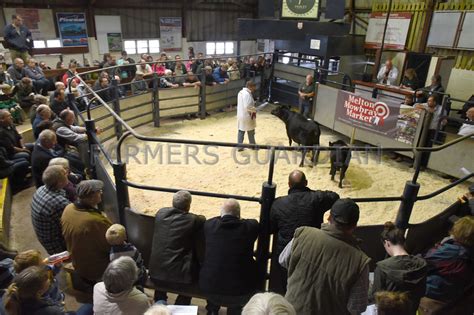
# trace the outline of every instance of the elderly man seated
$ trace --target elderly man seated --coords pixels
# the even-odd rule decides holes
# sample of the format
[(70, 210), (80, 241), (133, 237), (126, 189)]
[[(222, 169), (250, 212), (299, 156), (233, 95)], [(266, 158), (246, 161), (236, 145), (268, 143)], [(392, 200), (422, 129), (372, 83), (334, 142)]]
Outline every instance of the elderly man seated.
[[(201, 232), (205, 221), (205, 217), (190, 213), (192, 197), (190, 193), (186, 191), (178, 191), (173, 196), (172, 207), (163, 208), (158, 211), (155, 218), (155, 226), (150, 259), (149, 270), (150, 277), (157, 287), (162, 287), (177, 290), (196, 287), (199, 265), (197, 257), (197, 241)], [(178, 295), (175, 303), (179, 305), (189, 305), (191, 301), (191, 297), (182, 295)], [(155, 300), (167, 301), (167, 293), (159, 290), (155, 290)]]
[(31, 216), (34, 230), (39, 241), (50, 255), (62, 252), (66, 250), (66, 245), (62, 235), (61, 224), (61, 217), (65, 208), (70, 202), (67, 198), (63, 189), (68, 183), (66, 172), (62, 166), (50, 166), (43, 171), (42, 180), (45, 185), (38, 188), (33, 197), (31, 208)]
[(205, 252), (204, 261), (200, 271), (199, 286), (208, 299), (207, 311), (211, 315), (219, 315), (220, 304), (228, 306), (226, 314), (240, 314), (243, 307), (255, 292), (256, 288), (256, 264), (253, 258), (253, 247), (258, 235), (259, 225), (255, 219), (240, 219), (240, 206), (236, 199), (228, 199), (223, 204), (220, 216), (210, 219), (204, 224)]
[[(466, 136), (470, 134), (474, 133), (474, 107), (471, 107), (466, 113), (467, 118), (465, 123), (463, 123), (458, 132), (458, 135), (462, 136)], [(474, 135), (473, 137), (470, 138), (474, 138)]]

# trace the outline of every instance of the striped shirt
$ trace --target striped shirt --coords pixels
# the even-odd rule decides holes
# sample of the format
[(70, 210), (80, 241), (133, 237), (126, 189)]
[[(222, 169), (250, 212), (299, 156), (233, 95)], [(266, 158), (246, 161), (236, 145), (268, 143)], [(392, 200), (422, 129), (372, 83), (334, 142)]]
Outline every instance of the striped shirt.
[(147, 278), (147, 273), (141, 253), (138, 250), (133, 244), (124, 242), (126, 243), (119, 245), (112, 245), (110, 251), (110, 262), (120, 257), (125, 256), (131, 257), (135, 262), (139, 271), (138, 279), (137, 284), (144, 286)]
[(62, 235), (61, 222), (61, 217), (64, 209), (70, 202), (66, 197), (64, 190), (53, 191), (45, 186), (41, 186), (35, 193), (32, 200), (31, 209), (31, 216), (34, 230), (39, 241), (50, 255), (61, 252), (66, 250), (66, 245)]

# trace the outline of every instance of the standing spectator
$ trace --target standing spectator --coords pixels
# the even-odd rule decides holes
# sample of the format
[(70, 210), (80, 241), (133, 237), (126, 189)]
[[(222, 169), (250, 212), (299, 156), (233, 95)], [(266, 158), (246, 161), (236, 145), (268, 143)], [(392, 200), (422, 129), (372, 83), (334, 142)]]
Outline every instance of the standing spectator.
[[(190, 213), (192, 197), (190, 193), (186, 191), (178, 191), (173, 196), (172, 207), (163, 208), (158, 211), (155, 218), (155, 226), (149, 266), (150, 279), (158, 286), (162, 286), (179, 290), (185, 288), (196, 288), (199, 265), (196, 254), (197, 250), (197, 241), (200, 237), (205, 220), (204, 216), (197, 215)], [(178, 295), (175, 304), (182, 305), (189, 305), (191, 301), (191, 296)], [(155, 289), (155, 301), (167, 301), (167, 293)]]
[(145, 93), (148, 91), (148, 87), (147, 82), (144, 80), (143, 73), (144, 72), (138, 71), (135, 72), (135, 77), (132, 81), (131, 83), (131, 87), (132, 95)]
[(75, 272), (83, 279), (86, 284), (92, 285), (99, 281), (108, 265), (109, 259), (110, 246), (107, 242), (105, 235), (106, 231), (112, 224), (109, 219), (102, 214), (98, 208), (98, 204), (102, 201), (102, 193), (103, 185), (102, 181), (96, 180), (85, 180), (78, 184), (77, 189), (77, 201), (69, 205), (65, 208), (61, 218), (62, 232), (66, 243), (67, 249), (70, 253)]
[(12, 65), (9, 67), (7, 71), (14, 83), (15, 84), (16, 84), (22, 80), (26, 75), (26, 73), (24, 67), (25, 62), (20, 58), (15, 58)]
[(35, 89), (36, 93), (40, 94), (47, 97), (50, 84), (49, 80), (46, 78), (41, 68), (36, 64), (36, 60), (32, 58), (31, 57), (28, 61), (27, 66), (25, 69), (25, 73), (27, 77), (28, 77), (33, 81), (33, 85)]
[(388, 85), (396, 85), (396, 81), (398, 76), (398, 71), (397, 67), (393, 66), (392, 59), (388, 58), (385, 63), (380, 69), (377, 75), (377, 77), (378, 83)]
[(176, 82), (174, 83), (182, 84), (180, 83), (184, 82), (184, 76), (186, 75), (187, 71), (186, 67), (182, 62), (181, 56), (177, 55), (175, 57), (175, 63), (172, 69), (171, 69), (173, 72), (173, 76), (176, 76), (175, 80)]
[(411, 68), (409, 68), (405, 70), (404, 76), (402, 82), (400, 86), (403, 88), (414, 90), (415, 90), (419, 87), (419, 83), (417, 75), (415, 69)]
[(256, 263), (253, 258), (254, 243), (258, 237), (259, 225), (255, 219), (240, 219), (240, 206), (236, 199), (227, 199), (221, 209), (221, 216), (210, 219), (204, 224), (205, 254), (203, 264), (200, 271), (199, 282), (201, 290), (205, 293), (208, 300), (207, 310), (209, 315), (218, 315), (221, 305), (227, 305), (227, 315), (241, 314), (243, 307), (254, 293), (256, 289), (256, 280), (257, 276)]
[(375, 298), (377, 311), (377, 315), (393, 315), (410, 314), (411, 310), (410, 300), (407, 294), (404, 292), (381, 291), (375, 294)]
[[(470, 134), (474, 133), (474, 107), (472, 107), (468, 109), (466, 113), (467, 118), (465, 123), (462, 124), (457, 134), (461, 136), (466, 136)], [(474, 136), (473, 137), (470, 138), (473, 138)]]
[(4, 37), (6, 45), (6, 48), (9, 48), (11, 58), (13, 63), (16, 58), (21, 58), (25, 63), (29, 59), (29, 52), (33, 47), (33, 41), (31, 32), (29, 31), (27, 27), (23, 25), (23, 18), (19, 15), (12, 15), (12, 23), (5, 26), (4, 31)]
[(427, 101), (428, 97), (433, 96), (436, 98), (436, 103), (441, 104), (442, 104), (443, 99), (443, 95), (445, 91), (442, 85), (441, 79), (442, 80), (441, 76), (438, 74), (432, 76), (430, 85), (421, 89), (416, 92), (416, 103), (424, 103)]
[(194, 58), (195, 56), (194, 49), (191, 45), (189, 48), (188, 46), (188, 59)]
[[(256, 91), (256, 84), (252, 81), (247, 81), (246, 87), (241, 90), (238, 94), (237, 112), (238, 128), (238, 144), (242, 144), (244, 139), (245, 132), (247, 132), (250, 144), (255, 144), (256, 113), (255, 102), (252, 94)], [(243, 151), (243, 148), (239, 148), (238, 151)]]
[(367, 305), (369, 284), (369, 258), (361, 251), (353, 234), (359, 218), (359, 206), (350, 199), (340, 199), (332, 205), (329, 218), (329, 224), (323, 224), (320, 229), (309, 227), (301, 227), (297, 229), (292, 239), (282, 253), (279, 260), (283, 267), (288, 268), (288, 289), (285, 297), (295, 308), (298, 315), (324, 314), (359, 314), (365, 311)]
[(65, 94), (65, 90), (63, 89), (58, 89), (60, 90), (55, 90), (53, 94), (53, 100), (50, 105), (51, 110), (53, 111), (56, 116), (60, 115), (61, 112), (69, 108), (68, 103), (67, 105)]
[(205, 66), (204, 68), (205, 74), (204, 72), (205, 78), (205, 83), (208, 87), (209, 86), (217, 85), (217, 82), (212, 74), (212, 67), (210, 66)]
[[(427, 314), (439, 315), (444, 314), (472, 314), (472, 303), (456, 303), (465, 293), (466, 289), (470, 286), (472, 287), (474, 279), (473, 263), (474, 233), (474, 216), (467, 216), (456, 221), (451, 231), (451, 236), (445, 239), (439, 244), (430, 250), (424, 257), (428, 264), (428, 273), (425, 297), (421, 298), (419, 311), (422, 315)], [(466, 307), (467, 310), (455, 312), (452, 307)]]
[(313, 76), (311, 75), (307, 75), (306, 77), (306, 81), (300, 85), (298, 92), (299, 98), (299, 112), (307, 118), (309, 118), (310, 114), (311, 114), (313, 105), (313, 101), (315, 94), (315, 85), (313, 81)]
[(45, 185), (38, 188), (33, 197), (31, 207), (31, 216), (34, 230), (38, 239), (42, 245), (50, 255), (56, 254), (66, 250), (66, 245), (62, 235), (61, 224), (61, 217), (65, 208), (70, 202), (66, 197), (63, 188), (69, 183), (64, 168), (60, 166), (49, 166), (44, 172), (42, 178)]
[(421, 297), (423, 297), (425, 292), (427, 269), (427, 265), (424, 259), (414, 256), (408, 254), (404, 247), (405, 241), (404, 232), (396, 227), (392, 222), (386, 222), (381, 237), (385, 250), (390, 257), (378, 262), (374, 274), (374, 281), (369, 298), (374, 301), (377, 293), (383, 291), (406, 292), (409, 302), (409, 311), (403, 314), (410, 314), (415, 315), (417, 311)]
[(132, 258), (128, 257), (121, 257), (110, 262), (105, 270), (103, 276), (103, 282), (95, 283), (93, 296), (94, 306), (94, 314), (99, 315), (107, 315), (111, 314), (118, 315), (141, 315), (150, 307), (150, 303), (146, 294), (133, 287), (138, 277), (138, 269)]
[(213, 76), (216, 82), (223, 84), (225, 84), (229, 82), (229, 78), (227, 72), (228, 68), (228, 64), (224, 64), (219, 67), (216, 67), (213, 72)]
[(127, 241), (127, 237), (125, 227), (120, 224), (112, 224), (106, 232), (106, 239), (111, 247), (110, 256), (110, 261), (112, 261), (125, 256), (132, 258), (138, 268), (138, 272), (136, 284), (141, 287), (139, 288), (142, 292), (148, 277), (146, 268), (141, 254), (135, 246)]
[(18, 132), (16, 128), (13, 123), (11, 113), (5, 110), (0, 110), (0, 146), (5, 148), (8, 154), (8, 158), (12, 160), (23, 159), (29, 163), (30, 159), (30, 155), (34, 145), (29, 143), (25, 144), (22, 137)]

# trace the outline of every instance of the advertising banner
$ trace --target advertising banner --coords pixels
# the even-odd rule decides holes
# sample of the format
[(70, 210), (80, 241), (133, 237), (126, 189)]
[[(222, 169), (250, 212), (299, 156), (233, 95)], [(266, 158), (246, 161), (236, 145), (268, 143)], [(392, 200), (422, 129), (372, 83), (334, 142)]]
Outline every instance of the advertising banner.
[(336, 112), (336, 119), (342, 122), (358, 128), (369, 130), (404, 143), (412, 144), (414, 140), (418, 123), (420, 116), (419, 111), (411, 107), (403, 106), (399, 103), (390, 101), (382, 101), (374, 99), (368, 99), (347, 91), (339, 90), (338, 94)]
[(85, 13), (57, 13), (57, 17), (58, 27), (63, 47), (78, 46), (88, 46), (86, 19)]
[(182, 47), (182, 21), (181, 17), (168, 17), (164, 18), (160, 18), (160, 47), (162, 51), (180, 51)]
[[(411, 13), (391, 13), (389, 19), (385, 38), (384, 47), (387, 49), (391, 49), (404, 50), (405, 48), (412, 15)], [(382, 42), (383, 34), (387, 17), (386, 13), (372, 13), (370, 17), (366, 35), (365, 44), (365, 48), (375, 49), (380, 48)]]

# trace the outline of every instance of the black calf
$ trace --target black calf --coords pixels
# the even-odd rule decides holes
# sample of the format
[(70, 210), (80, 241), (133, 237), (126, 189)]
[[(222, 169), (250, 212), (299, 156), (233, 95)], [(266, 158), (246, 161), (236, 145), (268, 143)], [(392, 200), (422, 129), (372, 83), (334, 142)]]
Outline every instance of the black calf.
[(333, 146), (338, 147), (335, 151), (331, 151), (330, 156), (331, 168), (330, 172), (331, 180), (334, 180), (336, 172), (340, 170), (339, 187), (342, 188), (342, 183), (349, 165), (351, 158), (351, 153), (350, 149), (345, 142), (341, 140), (338, 140), (334, 142), (329, 142), (329, 146)]

